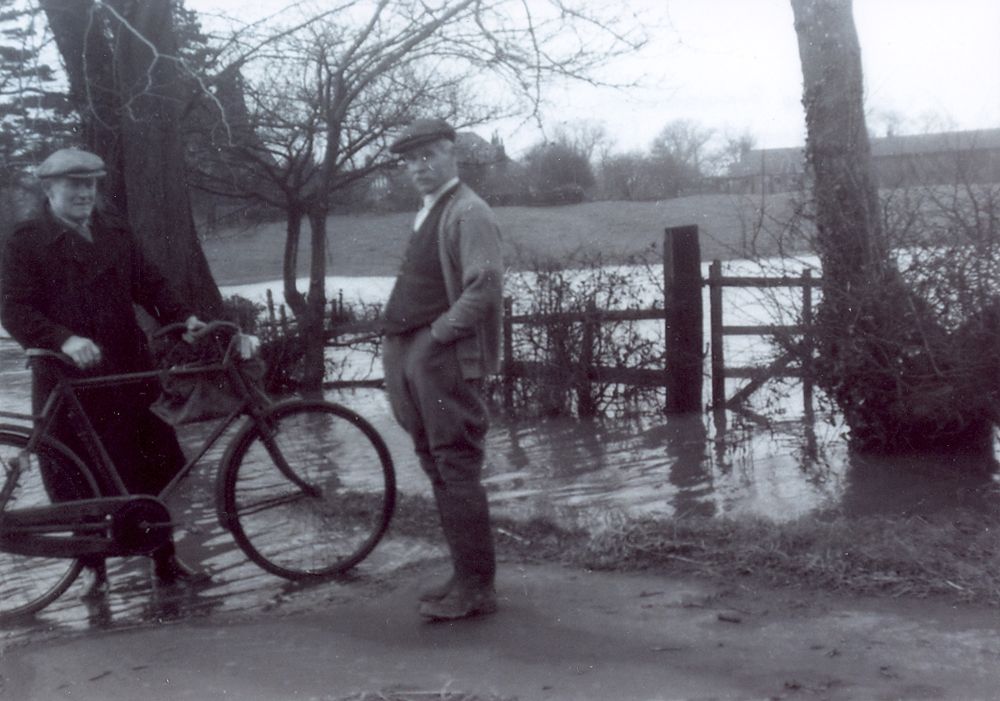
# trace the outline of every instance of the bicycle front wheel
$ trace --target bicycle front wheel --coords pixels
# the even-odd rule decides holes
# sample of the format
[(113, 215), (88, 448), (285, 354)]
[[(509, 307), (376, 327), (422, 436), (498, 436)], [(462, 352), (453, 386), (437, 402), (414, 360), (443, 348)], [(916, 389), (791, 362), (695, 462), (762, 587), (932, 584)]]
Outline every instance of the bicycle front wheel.
[(385, 533), (393, 512), (395, 500), (395, 478), (390, 454), (378, 432), (356, 413), (330, 402), (301, 400), (279, 404), (268, 410), (261, 420), (250, 422), (236, 438), (223, 460), (219, 499), (220, 519), (249, 558), (268, 572), (293, 580), (328, 577), (345, 572), (367, 556)]
[[(63, 490), (71, 490), (74, 498), (91, 498), (97, 496), (96, 486), (89, 472), (66, 452), (51, 443), (40, 442), (36, 453), (23, 453), (28, 441), (26, 435), (12, 431), (0, 431), (0, 479), (6, 485), (12, 487), (11, 496), (3, 506), (3, 512), (27, 508), (48, 506), (54, 503), (43, 478), (43, 471), (57, 479)], [(41, 610), (54, 601), (68, 589), (79, 574), (82, 566), (77, 559), (16, 554), (4, 551), (3, 542), (6, 538), (16, 539), (16, 534), (6, 534), (0, 525), (0, 623), (27, 616)], [(18, 469), (14, 470), (15, 458), (18, 462)]]

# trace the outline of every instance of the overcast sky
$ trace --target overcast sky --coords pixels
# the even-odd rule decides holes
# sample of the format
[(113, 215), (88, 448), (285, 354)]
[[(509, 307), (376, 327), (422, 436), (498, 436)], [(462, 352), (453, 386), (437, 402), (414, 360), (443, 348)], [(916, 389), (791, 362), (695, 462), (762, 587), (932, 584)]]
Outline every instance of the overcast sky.
[[(664, 124), (676, 119), (690, 119), (723, 135), (750, 132), (760, 147), (796, 146), (804, 142), (804, 121), (801, 105), (801, 74), (789, 0), (627, 0), (627, 4), (649, 29), (651, 44), (640, 54), (609, 66), (611, 74), (626, 79), (641, 78), (644, 86), (624, 93), (573, 85), (551, 91), (545, 116), (547, 124), (586, 119), (604, 122), (615, 141), (616, 150), (645, 149)], [(862, 48), (870, 126), (884, 131), (886, 114), (894, 113), (904, 133), (935, 127), (965, 129), (1000, 127), (1000, 0), (854, 0), (854, 12)], [(541, 138), (534, 126), (513, 121), (496, 125), (514, 155)], [(191, 9), (234, 6), (247, 12), (244, 0), (186, 0)]]

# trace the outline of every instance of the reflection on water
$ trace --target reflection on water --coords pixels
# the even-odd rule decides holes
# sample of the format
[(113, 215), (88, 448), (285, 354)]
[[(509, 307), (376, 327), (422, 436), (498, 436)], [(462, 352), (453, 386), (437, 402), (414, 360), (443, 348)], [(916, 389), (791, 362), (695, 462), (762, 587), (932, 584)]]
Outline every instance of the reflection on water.
[(901, 457), (876, 457), (853, 455), (849, 456), (844, 492), (839, 502), (840, 511), (848, 516), (881, 513), (904, 515), (916, 515), (932, 513), (960, 507), (980, 510), (997, 509), (998, 486), (995, 460), (991, 452), (987, 455), (980, 454), (958, 455), (921, 455)]
[(562, 419), (539, 422), (497, 421), (489, 440), (490, 453), (487, 482), (498, 511), (525, 518), (547, 516), (558, 522), (586, 526), (611, 514), (629, 516), (736, 516), (750, 514), (783, 520), (832, 504), (837, 498), (840, 479), (816, 480), (798, 462), (792, 425), (772, 433), (752, 432), (717, 435), (705, 416), (681, 416), (583, 421)]
[[(846, 455), (840, 426), (821, 425), (812, 430), (819, 457), (810, 461), (801, 447), (807, 430), (801, 420), (778, 421), (767, 430), (736, 421), (724, 432), (717, 431), (708, 415), (683, 415), (581, 420), (571, 418), (533, 419), (495, 417), (487, 442), (486, 483), (495, 513), (520, 519), (548, 518), (565, 525), (588, 526), (613, 516), (725, 515), (730, 516), (755, 515), (784, 521), (835, 504), (842, 488)], [(347, 390), (328, 393), (329, 398), (350, 406), (371, 421), (387, 441), (396, 464), (401, 492), (426, 493), (425, 479), (412, 455), (409, 439), (392, 418), (384, 393), (377, 390)]]

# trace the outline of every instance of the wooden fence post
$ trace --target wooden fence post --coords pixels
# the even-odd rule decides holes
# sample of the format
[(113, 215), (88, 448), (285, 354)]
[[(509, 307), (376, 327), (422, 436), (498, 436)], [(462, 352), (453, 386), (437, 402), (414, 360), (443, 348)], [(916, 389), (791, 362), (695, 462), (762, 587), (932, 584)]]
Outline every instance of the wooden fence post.
[(586, 313), (583, 323), (579, 367), (577, 371), (576, 382), (577, 405), (579, 417), (588, 418), (596, 416), (597, 408), (591, 390), (591, 383), (594, 373), (594, 347), (597, 324), (597, 310), (595, 300), (589, 299), (586, 306)]
[(666, 228), (664, 238), (663, 255), (666, 355), (666, 413), (675, 413), (701, 411), (703, 378), (703, 315), (700, 249), (697, 225)]
[(275, 306), (272, 291), (269, 287), (266, 290), (266, 302), (269, 320), (270, 324), (274, 325), (276, 321), (275, 312)]
[(715, 259), (710, 266), (709, 282), (710, 290), (710, 335), (711, 357), (712, 395), (712, 405), (715, 410), (724, 410), (726, 405), (725, 388), (725, 369), (722, 326), (723, 318), (721, 276), (722, 278), (721, 262)]
[(807, 420), (811, 423), (813, 419), (813, 370), (812, 366), (813, 354), (813, 311), (812, 290), (813, 286), (812, 271), (807, 268), (802, 271), (802, 325), (804, 329), (802, 340), (802, 359), (801, 363), (804, 412)]
[(504, 409), (509, 413), (513, 406), (513, 365), (514, 361), (513, 348), (512, 297), (506, 296), (503, 301), (503, 313), (502, 332), (503, 338), (502, 375)]

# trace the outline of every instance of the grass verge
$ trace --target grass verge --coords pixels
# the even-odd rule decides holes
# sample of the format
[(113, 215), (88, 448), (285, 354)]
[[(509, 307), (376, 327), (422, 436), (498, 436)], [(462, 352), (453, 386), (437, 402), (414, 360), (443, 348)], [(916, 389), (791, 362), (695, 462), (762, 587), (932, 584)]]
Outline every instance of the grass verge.
[[(514, 560), (557, 562), (597, 570), (631, 572), (654, 572), (728, 580), (748, 578), (771, 585), (868, 596), (921, 597), (948, 595), (961, 602), (1000, 607), (1000, 514), (965, 509), (932, 516), (875, 516), (849, 519), (832, 515), (775, 523), (761, 519), (692, 518), (674, 519), (643, 519), (620, 522), (597, 533), (566, 530), (546, 521), (520, 522), (502, 518), (494, 519), (499, 554)], [(431, 500), (409, 496), (401, 498), (393, 529), (413, 535), (426, 535), (439, 527)]]

